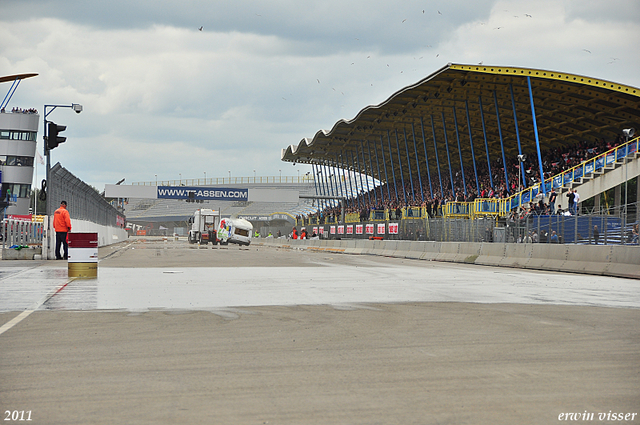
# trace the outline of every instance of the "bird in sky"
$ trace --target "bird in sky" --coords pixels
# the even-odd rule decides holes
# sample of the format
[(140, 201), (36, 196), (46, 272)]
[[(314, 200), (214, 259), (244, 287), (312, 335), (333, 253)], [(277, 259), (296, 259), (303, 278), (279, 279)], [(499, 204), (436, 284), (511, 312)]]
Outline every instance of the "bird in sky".
[(200, 28), (199, 26), (199, 31), (203, 31), (203, 26), (201, 26)]
[(528, 14), (525, 14), (526, 17), (532, 18), (532, 15)]
[(590, 50), (584, 49), (582, 50), (589, 53), (592, 53)]

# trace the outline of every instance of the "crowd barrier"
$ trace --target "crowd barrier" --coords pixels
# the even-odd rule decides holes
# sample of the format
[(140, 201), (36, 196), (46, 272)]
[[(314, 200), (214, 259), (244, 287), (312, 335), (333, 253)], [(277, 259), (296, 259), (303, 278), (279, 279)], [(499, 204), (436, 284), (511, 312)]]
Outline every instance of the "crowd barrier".
[(255, 239), (252, 245), (277, 246), (288, 248), (362, 255), (375, 255), (402, 258), (461, 263), (552, 271), (593, 274), (640, 279), (640, 248), (636, 246), (612, 245), (577, 245), (464, 242), (405, 241), (395, 240), (290, 240), (284, 239)]

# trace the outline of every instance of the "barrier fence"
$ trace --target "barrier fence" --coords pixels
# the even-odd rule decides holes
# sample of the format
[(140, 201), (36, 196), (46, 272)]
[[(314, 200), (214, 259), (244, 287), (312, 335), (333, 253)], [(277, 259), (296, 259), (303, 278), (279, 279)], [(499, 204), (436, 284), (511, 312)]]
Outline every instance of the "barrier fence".
[(553, 243), (562, 244), (613, 244), (638, 245), (638, 223), (627, 223), (624, 216), (617, 216), (602, 214), (593, 214), (577, 216), (553, 215), (531, 215), (521, 219), (505, 219), (489, 214), (471, 219), (455, 217), (451, 215), (432, 218), (423, 215), (419, 208), (410, 211), (404, 210), (400, 218), (390, 218), (390, 211), (385, 211), (383, 220), (375, 220), (383, 214), (371, 214), (368, 221), (341, 223), (329, 220), (324, 223), (318, 223), (316, 219), (299, 220), (297, 224), (298, 233), (304, 227), (309, 235), (315, 234), (322, 239), (372, 239), (451, 242)]
[(7, 248), (23, 246), (27, 245), (31, 246), (36, 245), (42, 245), (43, 235), (43, 224), (40, 222), (36, 222), (13, 219), (3, 219), (1, 227), (1, 235), (3, 244), (3, 248)]

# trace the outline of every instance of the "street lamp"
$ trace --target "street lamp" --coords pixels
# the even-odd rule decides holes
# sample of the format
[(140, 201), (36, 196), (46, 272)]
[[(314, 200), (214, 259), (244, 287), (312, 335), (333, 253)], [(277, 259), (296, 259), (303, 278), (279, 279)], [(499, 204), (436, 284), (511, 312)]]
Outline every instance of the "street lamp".
[(281, 174), (282, 170), (281, 169), (279, 170), (280, 176), (280, 184), (282, 181), (282, 175)]
[(206, 171), (204, 171), (204, 183), (206, 186)]
[[(50, 113), (54, 111), (57, 107), (66, 108), (72, 108), (78, 115), (83, 109), (82, 105), (78, 104), (73, 104), (69, 105), (44, 105), (44, 118), (43, 116), (44, 124), (43, 132), (44, 134), (44, 152), (46, 159), (46, 172), (47, 192), (51, 195), (50, 166), (50, 150), (47, 145), (48, 138), (47, 123), (48, 123), (47, 118)], [(50, 196), (46, 196), (46, 215), (49, 216), (51, 215), (51, 209)]]
[[(83, 109), (82, 105), (78, 104), (72, 104), (70, 105), (44, 105), (44, 126), (43, 130), (44, 138), (44, 152), (46, 159), (46, 199), (45, 204), (47, 218), (51, 217), (52, 213), (51, 196), (52, 192), (52, 187), (50, 175), (50, 150), (48, 146), (48, 125), (47, 116), (58, 107), (65, 108), (72, 108), (78, 115)], [(48, 258), (51, 247), (51, 239), (47, 237), (47, 250), (46, 258)], [(48, 237), (48, 231), (51, 227), (51, 222), (47, 226), (47, 235)]]
[(229, 185), (231, 182), (231, 172), (232, 171), (228, 170), (229, 180)]
[(155, 176), (156, 188), (158, 185), (157, 174), (155, 174)]

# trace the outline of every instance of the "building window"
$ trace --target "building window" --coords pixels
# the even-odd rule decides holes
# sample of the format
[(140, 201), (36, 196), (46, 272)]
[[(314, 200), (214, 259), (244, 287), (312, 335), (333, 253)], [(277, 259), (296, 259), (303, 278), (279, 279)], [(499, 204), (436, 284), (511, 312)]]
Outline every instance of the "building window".
[(31, 184), (4, 183), (2, 184), (2, 198), (6, 200), (8, 196), (15, 196), (18, 198), (26, 198), (30, 197)]
[(37, 132), (20, 131), (0, 130), (0, 139), (16, 140), (29, 141), (37, 141)]
[(34, 158), (25, 156), (8, 156), (0, 155), (0, 165), (13, 166), (33, 166), (34, 162)]

